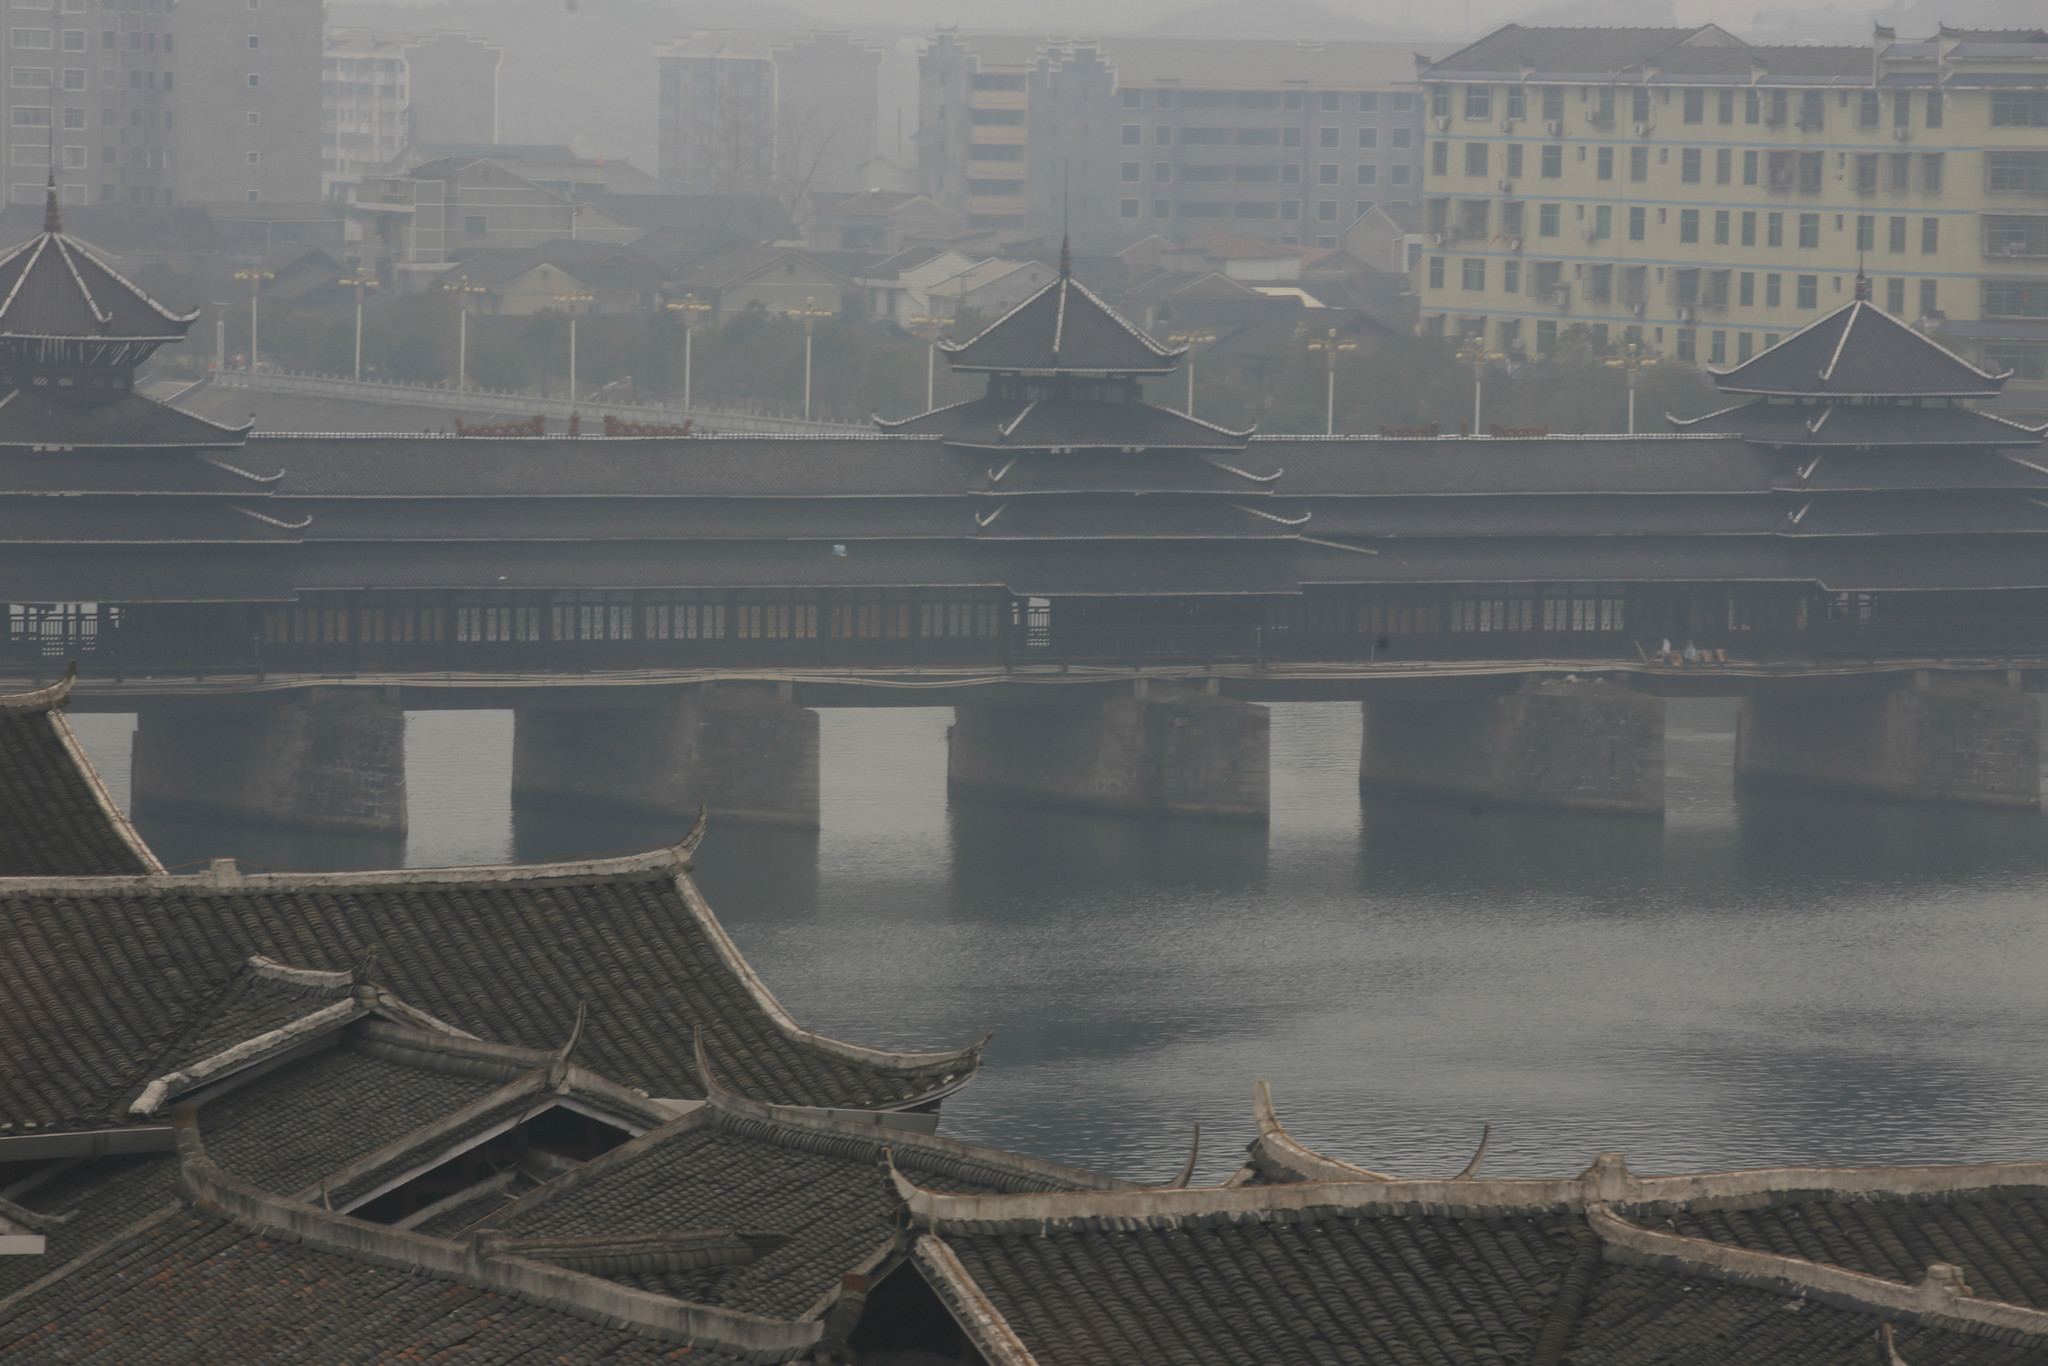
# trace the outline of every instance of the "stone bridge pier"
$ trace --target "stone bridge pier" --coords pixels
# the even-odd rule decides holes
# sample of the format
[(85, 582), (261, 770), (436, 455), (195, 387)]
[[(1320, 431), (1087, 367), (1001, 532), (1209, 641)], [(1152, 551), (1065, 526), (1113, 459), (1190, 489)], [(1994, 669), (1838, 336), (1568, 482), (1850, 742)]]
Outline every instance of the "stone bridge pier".
[(1661, 817), (1664, 810), (1664, 702), (1606, 681), (1530, 680), (1513, 693), (1477, 699), (1367, 701), (1365, 705), (1359, 783), (1364, 794), (1417, 794), (1483, 803), (1607, 814)]
[(637, 693), (621, 690), (618, 705), (526, 706), (515, 711), (512, 790), (515, 803), (539, 806), (597, 807), (673, 816), (688, 821), (702, 802), (721, 820), (815, 829), (819, 823), (819, 723), (816, 711), (796, 705), (773, 684), (720, 684), (681, 692)]
[(138, 815), (209, 815), (280, 827), (401, 836), (408, 830), (403, 709), (394, 689), (315, 688), (251, 695), (200, 708), (183, 705), (139, 708), (132, 746), (131, 797)]
[(2020, 689), (2016, 675), (1945, 675), (1920, 670), (1885, 690), (1845, 696), (1745, 699), (1738, 715), (1735, 775), (1744, 785), (1783, 790), (1828, 792), (1883, 799), (2033, 810), (2040, 808), (2040, 711), (2036, 697)]
[(957, 706), (948, 737), (948, 790), (960, 794), (1114, 812), (1265, 822), (1269, 816), (1269, 709), (1199, 689), (1148, 687), (1140, 681), (1131, 697), (1073, 703)]

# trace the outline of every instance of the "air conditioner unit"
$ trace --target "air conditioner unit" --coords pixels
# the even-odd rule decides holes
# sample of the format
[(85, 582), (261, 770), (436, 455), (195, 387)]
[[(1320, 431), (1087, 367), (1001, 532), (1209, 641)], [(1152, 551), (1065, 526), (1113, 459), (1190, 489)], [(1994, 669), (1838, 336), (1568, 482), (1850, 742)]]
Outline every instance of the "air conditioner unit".
[(1434, 117), (1433, 121), (1437, 131), (1442, 132), (1447, 132), (1450, 126), (1450, 115), (1440, 115)]
[(1512, 132), (1514, 128), (1514, 124), (1512, 120), (1503, 118), (1499, 124), (1499, 130), (1504, 133), (1508, 133)]
[(1646, 122), (1636, 122), (1633, 126), (1633, 131), (1636, 136), (1646, 136), (1651, 130), (1651, 125)]
[(1581, 230), (1582, 239), (1588, 242), (1592, 242), (1596, 240), (1596, 234), (1593, 228), (1589, 227)]
[(1445, 240), (1445, 235), (1440, 232), (1430, 234), (1432, 246), (1443, 247)]
[(1903, 142), (1911, 140), (1911, 128), (1906, 126), (1895, 126), (1891, 132), (1895, 140)]
[(1635, 316), (1640, 317), (1644, 315), (1646, 307), (1645, 302), (1641, 301), (1634, 301), (1628, 305), (1630, 312)]
[(1697, 311), (1691, 306), (1680, 306), (1676, 311), (1677, 320), (1682, 323), (1691, 323), (1694, 319)]
[(1519, 253), (1522, 248), (1522, 238), (1518, 236), (1511, 236), (1506, 239), (1507, 248), (1510, 252)]
[(1497, 183), (1497, 189), (1503, 193), (1511, 193), (1513, 188), (1512, 182), (1507, 180), (1502, 180)]
[(1561, 136), (1563, 129), (1563, 121), (1559, 119), (1545, 120), (1545, 129), (1547, 134), (1551, 136)]
[(1560, 285), (1555, 287), (1552, 293), (1554, 302), (1559, 308), (1568, 305), (1570, 294), (1570, 287), (1566, 285)]

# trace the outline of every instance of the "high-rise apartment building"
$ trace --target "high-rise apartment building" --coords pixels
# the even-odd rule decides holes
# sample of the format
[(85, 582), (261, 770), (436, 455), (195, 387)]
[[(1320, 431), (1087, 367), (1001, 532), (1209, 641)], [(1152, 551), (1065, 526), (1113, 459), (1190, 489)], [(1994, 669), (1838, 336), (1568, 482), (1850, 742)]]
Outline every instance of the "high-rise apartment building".
[(85, 0), (43, 0), (30, 4), (10, 4), (0, 29), (0, 66), (6, 77), (7, 112), (0, 129), (0, 163), (4, 163), (10, 203), (41, 203), (53, 163), (63, 202), (170, 203), (176, 166), (175, 79), (178, 16), (164, 0), (144, 0), (131, 6), (97, 5)]
[(809, 191), (858, 191), (876, 154), (881, 51), (843, 32), (813, 32), (807, 35), (750, 34), (715, 29), (661, 45), (656, 52), (659, 69), (659, 177), (687, 193), (778, 194), (790, 202)]
[(179, 201), (313, 202), (320, 197), (322, 0), (184, 0), (175, 6), (175, 75), (178, 88), (175, 193)]
[(364, 174), (386, 170), (413, 144), (492, 145), (498, 141), (501, 47), (459, 31), (382, 35), (360, 27), (328, 30), (322, 60), (322, 184), (327, 196), (351, 197)]
[(1942, 31), (1927, 41), (1900, 41), (1880, 27), (1870, 47), (1753, 47), (1718, 29), (1536, 29), (1511, 26), (1420, 70), (1430, 118), (1425, 176), (1427, 248), (1415, 263), (1425, 331), (1484, 337), (1490, 349), (1539, 352), (1565, 328), (1585, 323), (1597, 336), (1712, 365), (1737, 363), (1850, 299), (1859, 267), (1868, 272), (1879, 307), (1940, 330), (1995, 368), (2016, 370), (2015, 397), (2048, 378), (2048, 33)]
[(1412, 81), (1413, 46), (1369, 43), (1246, 43), (1158, 38), (1038, 40), (940, 34), (929, 47), (921, 68), (919, 162), (927, 194), (969, 215), (973, 227), (1055, 229), (1068, 222), (1076, 241), (1111, 250), (1150, 233), (1187, 236), (1215, 227), (1289, 243), (1335, 247), (1344, 226), (1375, 205), (1400, 214), (1419, 204), (1422, 113)]

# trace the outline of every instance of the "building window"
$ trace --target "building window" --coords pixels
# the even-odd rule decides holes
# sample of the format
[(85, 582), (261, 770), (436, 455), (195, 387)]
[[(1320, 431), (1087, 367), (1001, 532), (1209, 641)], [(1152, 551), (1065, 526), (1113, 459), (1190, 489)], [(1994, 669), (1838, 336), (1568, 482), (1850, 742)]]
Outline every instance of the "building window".
[(1375, 148), (1377, 144), (1377, 128), (1362, 127), (1357, 130), (1357, 146), (1364, 149)]
[(1134, 109), (1143, 107), (1143, 92), (1135, 88), (1127, 88), (1121, 91), (1121, 107)]
[(1864, 128), (1876, 128), (1880, 121), (1880, 95), (1875, 89), (1860, 92), (1857, 126)]
[(1153, 180), (1158, 183), (1169, 183), (1172, 178), (1172, 164), (1168, 162), (1155, 162), (1153, 168)]
[(1646, 237), (1646, 210), (1641, 206), (1629, 208), (1629, 225), (1628, 236), (1630, 241), (1644, 241)]
[(1697, 124), (1704, 122), (1705, 98), (1706, 91), (1698, 89), (1688, 89), (1683, 92), (1683, 122), (1687, 124)]
[(1629, 150), (1629, 180), (1634, 183), (1647, 181), (1648, 159), (1649, 148), (1642, 146), (1632, 146)]
[(1929, 194), (1938, 194), (1942, 191), (1944, 155), (1940, 153), (1927, 153), (1922, 156), (1923, 170), (1923, 191)]
[(1595, 207), (1593, 236), (1597, 240), (1610, 239), (1612, 234), (1612, 206), (1602, 204)]
[(1769, 212), (1766, 221), (1766, 246), (1774, 248), (1784, 246), (1784, 215), (1780, 212)]
[(1740, 272), (1738, 279), (1738, 304), (1743, 307), (1753, 307), (1755, 302), (1755, 272)]
[(1802, 274), (1796, 277), (1796, 307), (1809, 310), (1818, 307), (1818, 275)]
[(2048, 127), (2048, 90), (2010, 89), (1994, 89), (1991, 93), (1991, 123), (1993, 127)]
[(1121, 126), (1121, 144), (1127, 146), (1141, 145), (1142, 137), (1141, 125), (1131, 124)]
[[(1596, 151), (1596, 179), (1610, 182), (1614, 177), (1614, 149), (1609, 146), (1601, 146)], [(1546, 154), (1553, 151), (1561, 152), (1561, 148), (1545, 146), (1544, 150)]]
[(1562, 178), (1563, 148), (1558, 144), (1546, 144), (1541, 148), (1540, 159), (1540, 177), (1545, 178)]
[(1120, 170), (1120, 179), (1125, 182), (1136, 182), (1142, 178), (1142, 168), (1140, 162), (1122, 162)]
[(1743, 211), (1741, 218), (1741, 228), (1740, 245), (1747, 247), (1755, 247), (1757, 239), (1757, 214), (1753, 211)]
[(1716, 210), (1714, 217), (1714, 243), (1718, 245), (1726, 245), (1730, 243), (1731, 221), (1731, 212), (1726, 210)]
[(1906, 308), (1906, 281), (1902, 278), (1891, 278), (1886, 281), (1886, 310), (1896, 316), (1903, 316)]
[(260, 76), (256, 73), (249, 73), (247, 77), (247, 82), (248, 86), (253, 88), (260, 86)]
[(1538, 223), (1538, 235), (1542, 237), (1555, 237), (1560, 235), (1561, 205), (1553, 203), (1539, 204)]
[(1163, 146), (1171, 145), (1173, 141), (1173, 128), (1169, 125), (1157, 125), (1154, 131), (1155, 135), (1154, 140), (1156, 145)]
[(1443, 289), (1445, 280), (1445, 258), (1440, 256), (1433, 256), (1428, 259), (1428, 286), (1433, 289)]
[(1521, 287), (1520, 261), (1510, 258), (1502, 262), (1502, 287), (1504, 292), (1511, 294), (1518, 293)]
[(1554, 348), (1557, 339), (1558, 325), (1555, 320), (1539, 320), (1536, 327), (1536, 351), (1540, 355)]
[(1390, 176), (1392, 184), (1403, 185), (1411, 183), (1412, 172), (1413, 168), (1405, 163), (1397, 164), (1390, 168)]
[(1508, 179), (1520, 179), (1523, 173), (1523, 145), (1518, 143), (1506, 145), (1505, 152), (1506, 163), (1504, 173)]
[(247, 164), (257, 164), (260, 159), (260, 152), (255, 150), (248, 150), (245, 155)]
[(1318, 164), (1318, 184), (1333, 185), (1339, 183), (1339, 167), (1333, 163)]
[(1356, 167), (1356, 183), (1363, 185), (1375, 184), (1376, 180), (1377, 167), (1369, 164), (1361, 164)]
[(1890, 156), (1890, 172), (1889, 188), (1895, 192), (1905, 192), (1910, 190), (1910, 171), (1912, 158), (1910, 153), (1895, 153)]
[(1816, 213), (1801, 213), (1798, 219), (1798, 247), (1803, 248), (1817, 248), (1820, 244), (1820, 215)]
[(1701, 184), (1702, 162), (1701, 148), (1686, 148), (1681, 151), (1681, 184)]
[(1746, 361), (1751, 358), (1754, 353), (1753, 334), (1749, 332), (1742, 332), (1737, 334), (1737, 362)]
[(1468, 176), (1485, 177), (1488, 169), (1488, 144), (1481, 142), (1466, 143), (1465, 150), (1464, 173)]
[(487, 225), (486, 216), (480, 215), (472, 215), (464, 217), (464, 234), (468, 236), (481, 236), (486, 234)]
[(1491, 118), (1491, 91), (1489, 86), (1479, 85), (1469, 85), (1465, 87), (1464, 102), (1464, 117), (1469, 120), (1487, 120)]
[(1685, 209), (1680, 212), (1679, 231), (1679, 239), (1681, 243), (1699, 243), (1700, 214), (1698, 209)]
[(2048, 318), (2048, 287), (2034, 281), (2022, 279), (1988, 280), (1983, 282), (1983, 316), (1987, 318)]
[[(1939, 311), (1937, 304), (1937, 281), (1932, 279), (1924, 279), (1919, 282), (1918, 296), (1919, 312), (1922, 317), (1935, 316)], [(1930, 105), (1934, 102), (1930, 98)]]
[(1765, 308), (1776, 308), (1780, 306), (1782, 301), (1781, 290), (1781, 276), (1776, 273), (1766, 273), (1765, 278)]
[(1377, 92), (1360, 92), (1357, 97), (1357, 104), (1358, 112), (1365, 114), (1373, 114), (1379, 112), (1379, 96)]
[(1336, 201), (1319, 201), (1317, 205), (1317, 221), (1336, 221), (1338, 217), (1338, 205)]
[(1717, 365), (1725, 364), (1727, 359), (1727, 332), (1719, 330), (1710, 332), (1708, 364)]
[(1140, 201), (1136, 199), (1121, 199), (1119, 209), (1120, 217), (1124, 219), (1136, 219), (1140, 217)]
[(1467, 258), (1461, 262), (1461, 283), (1464, 290), (1471, 291), (1481, 291), (1485, 290), (1486, 261), (1482, 258)]
[(1438, 141), (1431, 144), (1431, 173), (1440, 177), (1448, 174), (1448, 142)]
[(1920, 249), (1923, 254), (1934, 254), (1938, 252), (1940, 219), (1933, 217), (1925, 217), (1921, 223)]
[(1412, 144), (1413, 130), (1406, 128), (1396, 128), (1391, 131), (1391, 146), (1395, 149), (1408, 149)]
[(1732, 183), (1733, 154), (1731, 149), (1722, 148), (1715, 151), (1715, 184), (1727, 185)]

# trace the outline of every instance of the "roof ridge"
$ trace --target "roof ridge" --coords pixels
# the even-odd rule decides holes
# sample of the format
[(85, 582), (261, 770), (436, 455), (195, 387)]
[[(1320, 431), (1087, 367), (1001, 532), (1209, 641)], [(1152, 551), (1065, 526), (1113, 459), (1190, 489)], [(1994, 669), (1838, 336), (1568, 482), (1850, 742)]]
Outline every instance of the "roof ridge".
[(76, 662), (72, 661), (58, 680), (42, 688), (18, 694), (0, 694), (0, 714), (52, 711), (66, 705), (77, 674)]

